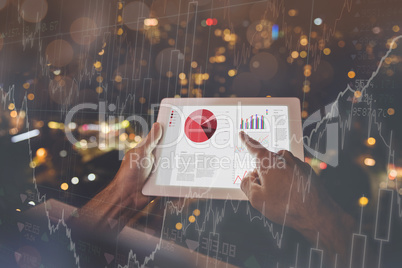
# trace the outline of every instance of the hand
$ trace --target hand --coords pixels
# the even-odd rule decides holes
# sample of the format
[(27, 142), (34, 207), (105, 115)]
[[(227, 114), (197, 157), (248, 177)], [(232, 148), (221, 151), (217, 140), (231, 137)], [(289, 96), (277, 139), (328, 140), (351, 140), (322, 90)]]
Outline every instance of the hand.
[(248, 173), (242, 181), (241, 188), (248, 198), (252, 206), (258, 210), (269, 219), (279, 224), (284, 224), (297, 230), (312, 243), (316, 244), (319, 236), (320, 246), (328, 253), (326, 261), (332, 265), (336, 254), (338, 254), (338, 263), (346, 265), (348, 261), (348, 248), (352, 234), (357, 228), (356, 221), (346, 213), (332, 200), (318, 180), (317, 176), (308, 164), (303, 162), (287, 151), (280, 151), (276, 154), (266, 149), (258, 142), (241, 131), (240, 138), (246, 146), (250, 154), (256, 157), (257, 164), (254, 171)]
[(271, 220), (279, 224), (284, 224), (294, 228), (303, 228), (305, 224), (304, 220), (316, 214), (322, 202), (320, 194), (321, 190), (316, 177), (310, 166), (292, 155), (289, 151), (281, 151), (276, 154), (268, 150), (256, 141), (243, 132), (240, 135), (242, 141), (246, 146), (250, 154), (256, 158), (257, 165), (255, 170), (248, 173), (242, 181), (241, 188), (249, 199), (252, 206), (263, 213), (262, 214)]
[[(90, 220), (91, 225), (86, 230), (96, 227), (96, 229), (110, 230), (108, 219), (114, 219), (119, 221), (119, 231), (138, 211), (143, 209), (148, 203), (150, 198), (142, 194), (142, 189), (152, 169), (154, 161), (154, 157), (152, 153), (156, 146), (162, 136), (162, 129), (159, 123), (155, 123), (147, 136), (137, 146), (126, 153), (119, 170), (115, 177), (109, 185), (92, 199), (82, 208), (80, 209), (79, 214), (83, 213), (85, 216), (85, 211), (93, 211), (96, 217)], [(84, 220), (80, 217), (73, 223), (78, 225), (85, 226)]]
[(125, 155), (119, 170), (114, 180), (117, 185), (121, 188), (121, 196), (130, 200), (131, 200), (133, 206), (139, 209), (145, 206), (149, 201), (149, 197), (142, 195), (142, 189), (151, 172), (155, 158), (152, 153), (162, 136), (162, 129), (159, 123), (155, 123), (146, 137), (134, 148), (128, 151)]

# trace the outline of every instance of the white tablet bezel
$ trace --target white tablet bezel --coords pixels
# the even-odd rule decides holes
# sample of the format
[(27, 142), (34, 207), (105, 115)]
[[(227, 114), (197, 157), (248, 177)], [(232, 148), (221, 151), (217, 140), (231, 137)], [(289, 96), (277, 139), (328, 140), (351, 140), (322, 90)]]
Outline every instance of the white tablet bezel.
[[(259, 105), (276, 106), (287, 106), (289, 119), (290, 151), (299, 159), (304, 160), (303, 141), (301, 119), (300, 100), (297, 98), (291, 98), (286, 97), (282, 98), (167, 98), (163, 99), (160, 106), (157, 120), (165, 131), (169, 121), (171, 106), (236, 106), (240, 104), (242, 106)], [(247, 198), (241, 189), (225, 188), (217, 188), (178, 186), (160, 185), (156, 184), (157, 176), (163, 176), (163, 174), (159, 175), (160, 170), (154, 170), (147, 181), (142, 190), (143, 195), (154, 196), (185, 197), (190, 198), (206, 198), (219, 199), (242, 200), (247, 200)], [(162, 148), (157, 147), (154, 152), (156, 160), (160, 157)], [(164, 143), (164, 136), (161, 137), (160, 145)]]

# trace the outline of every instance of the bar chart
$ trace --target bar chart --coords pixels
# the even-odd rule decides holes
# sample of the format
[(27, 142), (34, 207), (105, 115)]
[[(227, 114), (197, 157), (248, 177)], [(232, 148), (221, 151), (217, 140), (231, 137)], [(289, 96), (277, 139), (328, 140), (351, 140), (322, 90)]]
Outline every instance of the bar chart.
[(264, 115), (262, 115), (254, 114), (247, 118), (241, 118), (240, 121), (240, 129), (266, 129), (267, 127), (266, 121), (265, 123), (264, 121), (265, 119), (268, 115), (268, 110), (266, 110), (265, 118)]

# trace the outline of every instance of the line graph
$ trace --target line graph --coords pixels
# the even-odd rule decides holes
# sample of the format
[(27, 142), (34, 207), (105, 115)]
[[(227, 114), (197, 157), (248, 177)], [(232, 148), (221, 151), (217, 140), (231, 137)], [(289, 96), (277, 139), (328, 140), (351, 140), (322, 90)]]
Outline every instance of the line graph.
[[(213, 230), (215, 231), (219, 223), (223, 221), (225, 215), (226, 209), (230, 208), (234, 212), (238, 211), (239, 203), (231, 200), (229, 195), (221, 211), (215, 211), (211, 202), (206, 212), (208, 216), (207, 218), (212, 220), (214, 224)], [(286, 222), (286, 212), (281, 231), (274, 231), (273, 226), (264, 216), (252, 216), (250, 206), (246, 212), (251, 222), (256, 221), (261, 221), (265, 227), (267, 227), (271, 233), (274, 240), (280, 249), (284, 230)], [(51, 235), (55, 234), (61, 226), (66, 227), (66, 237), (70, 239), (70, 247), (76, 262), (78, 268), (79, 266), (79, 257), (76, 252), (74, 242), (71, 238), (71, 231), (65, 222), (63, 214), (56, 225), (52, 225), (48, 216), (48, 227)], [(304, 200), (307, 196), (311, 182), (310, 178), (302, 178), (299, 173), (294, 173), (291, 187), (296, 187), (301, 192)], [(340, 118), (342, 134), (341, 140), (344, 145), (346, 134), (350, 129), (353, 116), (350, 114), (347, 118)], [(1, 88), (1, 104), (5, 107), (7, 102), (11, 101), (15, 102), (13, 93), (15, 89), (12, 87), (6, 92)], [(389, 149), (389, 163), (393, 165), (393, 161), (395, 153), (392, 149), (392, 135), (388, 142), (384, 136), (380, 135), (382, 143)], [(313, 134), (318, 131), (320, 124), (325, 124), (327, 118), (330, 118), (330, 115), (337, 113), (337, 106), (334, 104), (327, 116), (323, 118), (316, 128), (309, 137), (303, 137), (309, 142)], [(35, 187), (37, 195), (37, 201), (42, 202), (46, 204), (46, 196), (41, 195), (37, 186), (35, 176), (35, 169), (32, 169), (33, 183)], [(167, 211), (170, 210), (177, 214), (183, 213), (184, 206), (178, 207), (169, 202), (165, 209), (164, 219)], [(376, 72), (372, 76), (362, 90), (362, 94), (366, 90), (372, 80), (378, 73), (384, 60), (392, 51), (391, 48), (380, 62)], [(155, 249), (155, 250), (146, 260), (142, 265), (136, 261), (138, 267), (145, 267), (146, 265), (160, 249), (160, 244)], [(382, 123), (377, 121), (377, 117), (373, 114), (370, 118), (370, 123), (376, 126), (380, 134)], [(355, 92), (348, 86), (345, 90), (338, 95), (337, 100), (349, 92)], [(26, 104), (27, 102), (26, 96), (21, 105), (21, 109), (25, 110), (27, 115), (30, 114)], [(205, 222), (200, 224), (196, 223), (199, 234), (205, 230)], [(399, 217), (401, 217), (401, 197), (397, 194), (397, 202), (399, 209)], [(30, 140), (28, 140), (30, 158), (32, 161), (32, 152)], [(189, 198), (202, 197), (195, 193), (189, 195), (185, 200)], [(28, 115), (25, 120), (27, 130), (30, 130)], [(136, 260), (136, 254), (132, 251), (129, 258)], [(398, 36), (392, 42), (396, 42), (402, 38), (402, 36)], [(183, 226), (184, 232), (188, 226)], [(398, 188), (397, 182), (394, 188)], [(353, 102), (351, 106), (355, 105)], [(244, 172), (243, 178), (246, 174)], [(236, 180), (240, 178), (239, 175)], [(291, 196), (289, 194), (289, 201)]]
[(237, 175), (233, 183), (234, 184), (236, 184), (237, 180), (238, 182), (238, 179), (240, 184), (242, 180), (243, 180), (247, 173), (247, 172), (246, 170), (241, 178), (240, 175)]
[[(141, 45), (141, 57), (135, 58), (132, 72), (122, 79), (132, 80), (137, 79), (139, 81), (129, 81), (129, 94), (123, 95), (120, 91), (112, 102), (116, 104), (117, 110), (121, 115), (126, 108), (134, 110), (134, 103), (139, 95), (134, 90), (139, 89), (144, 96), (148, 93), (147, 102), (151, 101), (152, 82), (150, 64), (146, 66), (141, 65), (146, 49)], [(320, 126), (325, 128), (327, 123), (333, 115), (339, 115), (339, 119), (341, 131), (341, 145), (344, 150), (348, 135), (356, 118), (351, 114), (345, 117), (339, 114), (337, 104), (342, 97), (356, 92), (348, 85), (337, 97), (332, 107), (317, 125), (313, 132), (297, 142), (306, 141), (308, 146), (314, 146), (313, 137), (317, 134), (319, 142), (325, 135)], [(194, 226), (199, 234), (208, 231), (207, 222), (213, 222), (213, 232), (219, 233), (219, 226), (224, 221), (228, 211), (238, 213), (240, 202), (231, 200), (229, 195), (220, 209), (213, 205), (212, 201), (207, 201), (205, 221), (191, 224), (184, 222), (183, 232), (189, 231), (190, 226)], [(47, 203), (47, 197), (40, 193), (36, 178), (35, 169), (32, 169), (32, 183), (36, 192), (36, 201), (45, 204), (47, 219), (47, 227), (51, 235), (62, 235), (68, 238), (71, 254), (75, 261), (76, 267), (82, 267), (76, 245), (72, 238), (72, 231), (66, 222), (64, 212), (56, 224), (51, 223)], [(17, 41), (5, 41), (4, 45), (18, 44), (22, 42), (24, 50), (34, 47), (36, 41), (39, 47), (38, 60), (39, 67), (36, 72), (40, 72), (46, 76), (50, 76), (50, 70), (47, 66), (46, 55), (42, 53), (44, 40), (53, 37), (65, 37), (70, 33), (47, 34), (43, 35), (43, 30), (41, 24), (36, 24), (33, 32), (23, 31), (22, 39)], [(184, 51), (184, 59), (187, 65), (181, 68), (184, 73), (190, 72), (189, 83), (192, 79), (191, 73), (197, 73), (192, 67), (188, 66), (194, 59), (194, 53), (196, 37), (196, 28), (195, 23), (193, 29), (185, 29), (184, 34), (179, 36), (179, 26), (176, 33), (174, 46), (176, 53), (180, 53), (178, 45), (180, 39), (185, 40)], [(366, 132), (369, 137), (373, 131), (372, 126), (379, 133), (380, 144), (385, 146), (388, 151), (388, 164), (395, 164), (395, 157), (399, 154), (394, 150), (393, 133), (386, 137), (381, 118), (373, 112), (368, 116), (369, 124)], [(247, 203), (246, 216), (250, 222), (260, 222), (270, 233), (278, 248), (281, 248), (285, 230), (287, 211), (284, 211), (284, 217), (282, 228), (278, 230), (271, 222), (261, 215), (255, 215), (251, 206)], [(208, 190), (202, 195), (193, 193), (186, 197), (183, 205), (177, 205), (172, 202), (167, 202), (164, 208), (162, 230), (164, 227), (166, 218), (169, 213), (181, 215), (185, 214), (184, 210), (190, 199), (208, 197)], [(138, 259), (135, 250), (130, 250), (126, 265), (117, 267), (131, 267), (130, 263), (134, 263), (135, 267), (147, 267), (152, 261), (161, 249), (162, 235), (154, 250), (144, 260)], [(323, 32), (323, 39), (329, 42), (336, 32), (339, 22), (346, 12), (350, 13), (353, 5), (352, 0), (345, 0), (340, 13), (331, 26), (325, 25)], [(238, 70), (241, 64), (245, 64), (253, 53), (251, 45), (237, 43), (233, 52), (233, 59), (234, 65)], [(309, 177), (305, 178), (293, 171), (292, 185), (289, 191), (289, 206), (292, 189), (296, 188), (303, 196), (303, 200), (308, 197), (311, 181)], [(79, 98), (78, 91), (70, 90), (65, 86), (54, 85), (50, 88), (51, 94), (58, 96), (61, 103), (73, 102)], [(93, 68), (89, 71), (85, 68), (80, 70), (76, 78), (71, 79), (71, 88), (75, 85), (81, 86), (86, 84), (85, 79), (90, 81), (102, 72)], [(267, 4), (266, 12), (272, 12), (275, 18), (284, 15), (286, 10), (284, 0), (276, 1), (254, 1), (243, 5), (262, 2)], [(6, 90), (0, 87), (0, 104), (5, 109), (8, 103), (16, 103), (15, 96), (16, 86), (12, 85)], [(315, 70), (321, 61), (322, 53), (318, 44), (309, 42), (308, 52), (312, 59), (312, 64)], [(200, 10), (198, 1), (194, 1), (190, 4), (196, 7), (194, 11), (190, 11), (190, 5), (181, 13), (179, 8), (176, 24), (180, 24), (180, 16), (187, 15), (187, 24), (191, 13), (196, 13), (195, 20), (206, 10)], [(26, 113), (25, 124), (27, 131), (32, 130), (28, 116), (33, 110), (28, 109), (27, 93), (18, 108)], [(390, 48), (379, 63), (376, 71), (372, 74), (370, 79), (361, 91), (363, 96), (374, 77), (378, 74), (386, 58), (393, 52)], [(392, 195), (391, 201), (395, 199), (399, 215), (388, 215), (402, 217), (402, 199), (400, 194)], [(111, 50), (120, 50), (123, 43), (112, 39), (109, 34), (104, 41), (108, 43), (113, 43)], [(286, 48), (294, 49), (294, 38), (285, 31)], [(363, 238), (365, 246), (367, 235), (359, 234), (353, 234), (352, 249), (355, 241)], [(233, 184), (239, 183), (246, 176), (247, 170), (242, 176), (237, 174)], [(263, 145), (269, 145), (268, 136), (256, 139)], [(118, 24), (98, 28), (104, 30), (117, 29)], [(149, 82), (149, 87), (140, 82), (144, 73)], [(31, 141), (28, 140), (30, 162), (33, 160)], [(104, 88), (105, 95), (112, 86), (113, 81), (109, 81)], [(235, 146), (235, 153), (240, 153), (246, 150), (243, 146)], [(165, 90), (159, 81), (158, 98), (160, 93), (164, 94)], [(396, 179), (392, 186), (397, 191), (401, 185)], [(151, 52), (154, 46), (149, 44), (149, 62), (153, 56)], [(382, 251), (382, 245), (390, 239), (378, 239)], [(176, 77), (174, 94), (178, 94), (177, 87), (179, 81)], [(145, 34), (137, 32), (135, 41), (136, 47), (139, 34), (144, 38)], [(326, 254), (317, 245), (315, 250), (320, 251), (321, 257)], [(393, 38), (393, 44), (401, 40), (402, 36)], [(389, 194), (388, 190), (382, 189), (378, 194)], [(216, 10), (212, 1), (210, 10), (212, 18), (212, 11)], [(174, 86), (169, 83), (167, 95), (171, 95), (172, 89), (169, 93), (169, 86)], [(209, 65), (207, 57), (205, 61), (205, 69)], [(172, 69), (172, 60), (170, 60), (169, 70)], [(285, 30), (287, 26), (283, 17), (283, 23)], [(388, 237), (391, 232), (391, 225), (388, 229)], [(109, 56), (120, 63), (120, 59)], [(373, 107), (373, 103), (367, 103), (368, 107)], [(85, 64), (93, 64), (87, 59)], [(236, 5), (227, 4), (224, 8)], [(381, 267), (381, 258), (377, 266)], [(352, 103), (351, 108), (355, 107), (356, 103)], [(20, 21), (24, 27), (24, 19)], [(85, 56), (92, 57), (89, 52)], [(181, 85), (180, 90), (187, 87)], [(68, 105), (61, 110), (66, 111)], [(60, 231), (66, 229), (65, 234)], [(190, 87), (187, 92), (190, 96)], [(375, 216), (378, 221), (379, 214)], [(377, 209), (381, 206), (378, 202)], [(105, 59), (94, 54), (98, 58)], [(296, 256), (296, 268), (298, 256)], [(111, 94), (115, 94), (110, 90)], [(101, 99), (104, 95), (100, 95)]]

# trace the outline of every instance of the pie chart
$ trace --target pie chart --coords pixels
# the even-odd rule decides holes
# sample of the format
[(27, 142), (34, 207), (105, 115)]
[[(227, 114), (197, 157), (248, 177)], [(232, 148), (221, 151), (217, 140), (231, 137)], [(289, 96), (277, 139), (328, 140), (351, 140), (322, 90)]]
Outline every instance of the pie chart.
[(215, 115), (211, 111), (204, 109), (200, 109), (191, 113), (187, 118), (185, 122), (184, 129), (186, 137), (193, 142), (199, 143), (204, 142), (208, 140), (212, 137), (216, 130), (217, 126), (217, 121)]

